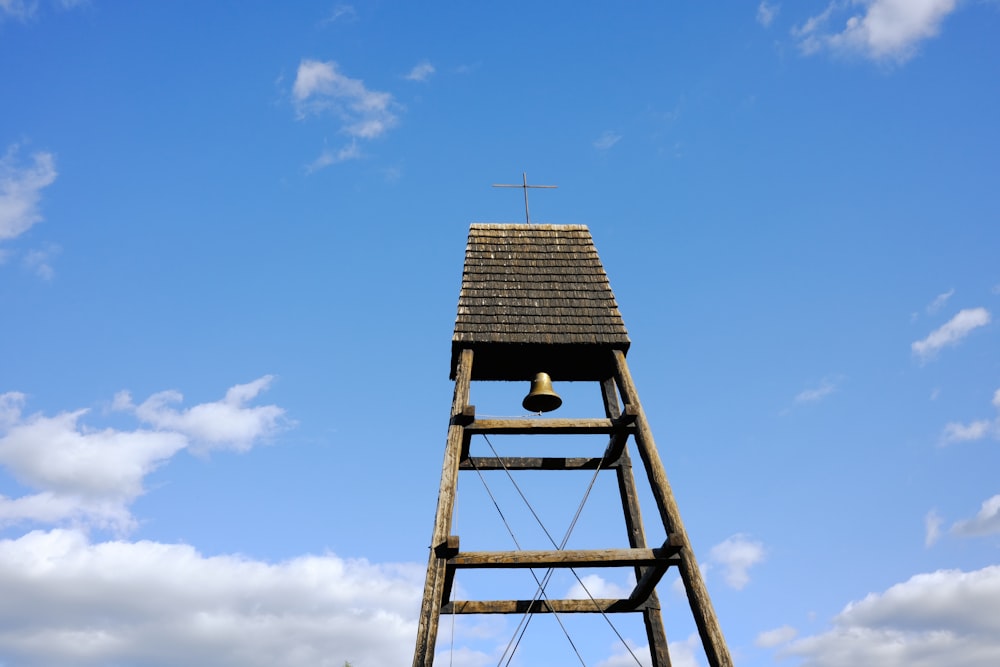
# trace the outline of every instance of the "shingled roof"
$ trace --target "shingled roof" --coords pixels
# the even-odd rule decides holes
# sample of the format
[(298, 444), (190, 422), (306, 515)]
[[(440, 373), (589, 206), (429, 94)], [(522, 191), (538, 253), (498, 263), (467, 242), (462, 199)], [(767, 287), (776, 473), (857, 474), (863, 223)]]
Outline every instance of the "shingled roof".
[(599, 380), (609, 376), (611, 354), (601, 354), (612, 349), (628, 350), (630, 342), (610, 286), (586, 225), (472, 224), (470, 228), (453, 342), (452, 367), (453, 377), (459, 349), (470, 347), (474, 349), (473, 379), (514, 380), (529, 379), (541, 370), (558, 380)]

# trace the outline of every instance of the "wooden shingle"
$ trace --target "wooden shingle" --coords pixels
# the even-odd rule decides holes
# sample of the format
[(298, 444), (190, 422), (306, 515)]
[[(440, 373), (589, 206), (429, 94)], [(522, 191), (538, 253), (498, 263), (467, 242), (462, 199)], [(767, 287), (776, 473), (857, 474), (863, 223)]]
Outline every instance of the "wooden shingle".
[(608, 378), (611, 349), (627, 351), (630, 342), (616, 302), (587, 226), (573, 225), (473, 224), (470, 228), (452, 347), (452, 378), (461, 348), (474, 348), (473, 380), (526, 380), (543, 370), (557, 380), (590, 380)]

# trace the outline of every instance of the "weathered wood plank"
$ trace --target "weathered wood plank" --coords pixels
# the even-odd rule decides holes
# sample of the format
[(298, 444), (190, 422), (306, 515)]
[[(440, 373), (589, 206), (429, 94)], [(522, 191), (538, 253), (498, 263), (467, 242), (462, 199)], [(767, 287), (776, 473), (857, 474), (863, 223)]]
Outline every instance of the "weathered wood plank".
[(679, 571), (686, 590), (689, 603), (710, 667), (733, 667), (733, 662), (723, 635), (681, 519), (678, 507), (657, 450), (654, 439), (643, 410), (623, 352), (613, 351), (616, 367), (615, 379), (621, 390), (625, 403), (633, 407), (638, 416), (637, 421), (636, 443), (648, 477), (667, 534), (682, 544)]
[[(448, 544), (453, 514), (460, 458), (466, 428), (460, 424), (450, 423), (448, 431), (433, 532), (431, 541), (427, 572), (414, 653), (413, 667), (432, 667), (439, 623), (442, 595), (447, 574), (446, 559), (437, 552), (443, 545), (448, 556)], [(458, 360), (451, 416), (461, 415), (469, 402), (473, 355), (473, 351), (467, 348), (462, 350)]]
[(460, 463), (460, 470), (500, 470), (504, 469), (513, 470), (578, 470), (613, 469), (618, 465), (617, 461), (605, 462), (602, 457), (579, 458), (539, 457), (470, 457)]
[(642, 612), (646, 605), (637, 605), (626, 599), (540, 600), (499, 600), (477, 601), (454, 601), (443, 606), (440, 612), (448, 614), (512, 614), (537, 613), (613, 613)]
[[(654, 587), (668, 568), (662, 567), (636, 567), (635, 572), (636, 580), (642, 583), (642, 589), (638, 583), (628, 599), (644, 603), (643, 620), (651, 656), (651, 667), (670, 667), (669, 648), (658, 597)], [(615, 442), (616, 436), (612, 436), (612, 442), (608, 449), (618, 448), (617, 456), (619, 463), (616, 473), (629, 544), (634, 548), (643, 548), (647, 546), (636, 486), (626, 439), (619, 436), (621, 443)], [(613, 377), (601, 381), (602, 399), (606, 414), (610, 419), (617, 419), (622, 415), (616, 383)], [(633, 406), (627, 404), (626, 411), (634, 420), (639, 416)]]
[(634, 431), (634, 425), (619, 422), (609, 419), (573, 419), (541, 418), (539, 419), (489, 419), (477, 420), (467, 426), (469, 433), (474, 435), (481, 434), (502, 434), (515, 435), (548, 433), (549, 434), (610, 434), (623, 430)]
[(660, 565), (665, 566), (671, 564), (677, 549), (672, 547), (654, 549), (642, 548), (587, 550), (563, 550), (559, 551), (541, 550), (465, 552), (448, 559), (448, 567), (465, 568), (520, 568), (543, 567), (613, 567), (643, 565)]
[[(449, 558), (459, 553), (460, 547), (460, 541), (458, 536), (452, 535), (445, 544), (436, 550), (439, 558)], [(444, 581), (442, 587), (440, 598), (443, 604), (450, 599), (454, 582), (455, 569), (446, 567), (445, 572)], [(634, 594), (629, 597), (634, 597)]]

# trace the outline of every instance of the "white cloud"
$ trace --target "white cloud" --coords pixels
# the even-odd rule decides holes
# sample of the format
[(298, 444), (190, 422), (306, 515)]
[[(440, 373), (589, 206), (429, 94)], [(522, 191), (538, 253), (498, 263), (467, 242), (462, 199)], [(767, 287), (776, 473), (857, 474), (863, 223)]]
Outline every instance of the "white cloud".
[(330, 14), (322, 23), (325, 24), (333, 23), (342, 20), (349, 21), (357, 19), (357, 11), (352, 5), (344, 4), (339, 4), (332, 10)]
[(245, 405), (267, 388), (273, 380), (273, 376), (267, 375), (249, 383), (231, 387), (221, 401), (200, 404), (186, 410), (177, 410), (169, 406), (183, 400), (183, 395), (176, 391), (170, 390), (155, 394), (137, 406), (133, 406), (126, 391), (115, 397), (115, 406), (121, 409), (132, 409), (139, 420), (158, 429), (178, 432), (190, 439), (198, 446), (204, 448), (227, 448), (245, 452), (257, 440), (272, 436), (282, 427), (283, 409), (275, 405), (251, 406)]
[[(857, 55), (878, 61), (904, 62), (914, 55), (919, 43), (937, 35), (944, 20), (959, 5), (956, 0), (833, 0), (823, 12), (810, 18), (802, 25), (793, 29), (793, 35), (797, 37), (804, 52), (813, 53), (823, 49), (841, 53)], [(827, 33), (821, 30), (833, 14), (861, 5), (863, 12), (850, 14), (841, 32)]]
[(759, 633), (754, 642), (756, 646), (764, 648), (772, 648), (789, 642), (797, 636), (798, 631), (794, 628), (785, 624), (784, 626)]
[(952, 526), (951, 531), (959, 536), (981, 536), (1000, 533), (1000, 495), (996, 495), (982, 502), (980, 510), (974, 518), (957, 522)]
[(926, 308), (926, 312), (929, 314), (933, 314), (940, 310), (955, 293), (955, 289), (950, 289), (950, 290), (935, 297), (935, 298)]
[(52, 267), (52, 258), (60, 252), (59, 246), (49, 246), (42, 250), (32, 250), (27, 252), (22, 261), (25, 267), (40, 277), (45, 280), (50, 280), (54, 277), (55, 273)]
[[(701, 667), (703, 663), (698, 656), (704, 653), (697, 633), (690, 635), (687, 639), (678, 641), (668, 642), (668, 652), (670, 657), (671, 667)], [(621, 648), (615, 655), (597, 664), (597, 667), (636, 667), (636, 660), (625, 648)], [(639, 647), (631, 646), (642, 667), (649, 667), (651, 663), (648, 644)]]
[[(960, 442), (980, 440), (989, 436), (1000, 438), (1000, 415), (992, 420), (978, 420), (965, 424), (954, 422), (946, 424), (941, 437), (941, 444), (946, 445)], [(991, 403), (1000, 412), (1000, 388), (995, 391)]]
[(603, 598), (612, 599), (620, 599), (628, 597), (634, 586), (634, 578), (628, 586), (622, 586), (609, 581), (596, 574), (591, 574), (582, 577), (572, 585), (565, 597), (567, 599), (599, 599)]
[(944, 570), (918, 575), (879, 594), (871, 594), (859, 602), (851, 602), (833, 621), (833, 628), (826, 632), (796, 641), (783, 653), (802, 657), (801, 667), (845, 667), (859, 665), (878, 665), (882, 667), (994, 667), (1000, 663), (1000, 614), (995, 613), (1000, 606), (1000, 566), (995, 565), (975, 571)]
[(146, 476), (183, 449), (191, 447), (225, 447), (242, 450), (279, 429), (284, 411), (276, 406), (246, 406), (270, 381), (270, 375), (249, 384), (232, 386), (222, 401), (201, 404), (180, 412), (167, 405), (180, 399), (178, 392), (161, 392), (135, 407), (125, 391), (115, 397), (115, 408), (133, 411), (139, 419), (154, 429), (120, 430), (109, 428), (99, 429), (82, 423), (88, 409), (63, 412), (51, 417), (38, 414), (23, 417), (24, 395), (16, 392), (0, 394), (0, 464), (22, 485), (35, 493), (14, 498), (0, 496), (0, 525), (28, 522), (51, 525), (66, 523), (124, 532), (136, 525), (128, 507), (144, 492), (143, 482)]
[(949, 321), (929, 334), (925, 339), (913, 342), (910, 349), (923, 360), (931, 358), (943, 347), (955, 345), (977, 328), (987, 325), (991, 320), (990, 313), (984, 308), (962, 309)]
[(925, 517), (925, 547), (929, 547), (936, 543), (940, 536), (940, 529), (943, 523), (943, 519), (935, 510), (930, 510)]
[(38, 4), (37, 0), (0, 0), (0, 14), (23, 20), (28, 18), (34, 15), (37, 9)]
[[(93, 430), (78, 424), (88, 410), (78, 410), (47, 417), (38, 414), (22, 419), (18, 411), (9, 421), (0, 440), (0, 462), (19, 483), (36, 490), (37, 494), (16, 498), (0, 497), (0, 525), (26, 521), (50, 524), (66, 520), (86, 523), (121, 531), (133, 527), (133, 520), (126, 507), (143, 492), (142, 483), (144, 477), (187, 444), (181, 434), (138, 431)], [(6, 394), (8, 407), (11, 394)]]
[(455, 647), (454, 651), (448, 650), (441, 650), (437, 652), (435, 656), (436, 664), (446, 664), (450, 667), (488, 667), (496, 664), (497, 658), (489, 655), (483, 652), (465, 647)]
[(619, 142), (622, 137), (621, 135), (609, 130), (604, 132), (593, 144), (596, 149), (601, 150), (608, 150)]
[(780, 8), (780, 5), (776, 3), (770, 3), (766, 0), (762, 0), (758, 6), (757, 10), (756, 19), (759, 24), (765, 27), (769, 27), (779, 12)]
[(303, 59), (300, 63), (292, 91), (292, 99), (299, 118), (329, 113), (341, 120), (341, 132), (354, 138), (371, 139), (380, 136), (397, 124), (398, 120), (394, 112), (395, 103), (391, 94), (367, 89), (361, 80), (349, 78), (340, 72), (336, 63), (332, 61), (325, 62)]
[(411, 658), (423, 576), (419, 565), (374, 565), (362, 560), (346, 560), (333, 555), (305, 556), (274, 564), (231, 555), (205, 557), (189, 545), (122, 541), (91, 543), (82, 531), (60, 530), (32, 532), (17, 539), (0, 540), (0, 655), (6, 663), (20, 667), (94, 667), (117, 664), (133, 667), (172, 667), (183, 664), (225, 667), (342, 667), (346, 659), (358, 665), (402, 665)]
[(990, 434), (995, 424), (991, 421), (985, 420), (979, 420), (966, 424), (954, 422), (946, 424), (941, 437), (942, 444), (951, 444), (959, 442), (980, 440)]
[(798, 403), (818, 402), (836, 391), (838, 382), (837, 378), (824, 378), (817, 387), (805, 390), (796, 395), (794, 401)]
[(312, 162), (306, 166), (306, 173), (313, 173), (331, 165), (350, 160), (359, 158), (362, 154), (356, 141), (352, 142), (336, 151), (328, 149), (324, 149), (320, 155)]
[(0, 161), (0, 241), (17, 237), (42, 219), (38, 206), (42, 190), (56, 180), (57, 174), (53, 154), (46, 152), (36, 152), (31, 157), (32, 165), (19, 165), (18, 160), (19, 148), (17, 144), (10, 146)]
[(0, 395), (0, 428), (6, 429), (10, 425), (18, 421), (20, 418), (21, 411), (26, 400), (26, 396), (20, 392), (7, 392)]
[(405, 77), (407, 80), (420, 82), (425, 81), (436, 71), (433, 65), (427, 61), (422, 61), (413, 68)]
[(723, 578), (730, 587), (739, 590), (745, 587), (749, 582), (749, 569), (764, 560), (765, 552), (762, 542), (750, 540), (744, 534), (736, 534), (711, 548), (709, 552), (709, 559), (712, 563), (720, 565), (724, 569)]

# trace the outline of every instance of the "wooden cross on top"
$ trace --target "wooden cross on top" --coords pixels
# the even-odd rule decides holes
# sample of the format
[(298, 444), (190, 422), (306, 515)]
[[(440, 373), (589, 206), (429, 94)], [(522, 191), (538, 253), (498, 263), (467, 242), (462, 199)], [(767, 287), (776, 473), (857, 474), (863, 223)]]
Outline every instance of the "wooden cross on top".
[(537, 188), (554, 189), (558, 187), (554, 185), (528, 185), (526, 177), (526, 172), (522, 172), (523, 182), (521, 185), (515, 184), (493, 184), (493, 187), (522, 188), (524, 192), (525, 209), (526, 217), (526, 224), (531, 225), (528, 201), (528, 188)]

